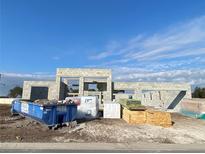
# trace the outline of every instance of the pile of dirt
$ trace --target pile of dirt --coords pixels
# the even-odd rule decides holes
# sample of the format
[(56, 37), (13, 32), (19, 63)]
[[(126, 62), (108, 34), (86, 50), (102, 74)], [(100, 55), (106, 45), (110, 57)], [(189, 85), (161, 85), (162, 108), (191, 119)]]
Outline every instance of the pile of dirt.
[(205, 125), (205, 121), (188, 117), (186, 117), (176, 113), (172, 113), (172, 120), (174, 121), (174, 125), (169, 128), (164, 128), (159, 126), (155, 126), (147, 124), (139, 125), (131, 125), (127, 124), (124, 120), (120, 119), (98, 119), (84, 123), (85, 126), (81, 129), (71, 133), (69, 131), (59, 138), (55, 138), (56, 141), (69, 142), (71, 141), (76, 142), (98, 142), (129, 143), (133, 142), (138, 143), (151, 143), (182, 144), (201, 143), (205, 143), (205, 131), (204, 133)]
[(11, 115), (10, 111), (11, 107), (10, 105), (0, 105), (0, 142), (51, 142), (53, 141), (52, 138), (57, 136), (61, 136), (63, 134), (53, 131), (49, 131), (47, 127), (46, 126), (31, 119), (22, 117), (20, 116), (11, 116)]
[(0, 105), (0, 142), (89, 142), (124, 143), (129, 143), (133, 142), (138, 143), (157, 143), (176, 144), (199, 143), (205, 143), (205, 121), (197, 119), (186, 117), (176, 113), (172, 113), (172, 120), (174, 121), (174, 125), (169, 128), (164, 128), (159, 126), (155, 126), (147, 124), (141, 125), (130, 125), (126, 123), (123, 119), (105, 119), (101, 118), (89, 121), (82, 121), (78, 123), (77, 127), (73, 128), (65, 127), (60, 128), (56, 130), (49, 130), (47, 126), (28, 118), (23, 118), (19, 116), (11, 117), (10, 112), (10, 106), (4, 106)]
[(0, 117), (3, 117), (10, 116), (10, 112), (11, 106), (9, 105), (4, 105), (0, 104)]

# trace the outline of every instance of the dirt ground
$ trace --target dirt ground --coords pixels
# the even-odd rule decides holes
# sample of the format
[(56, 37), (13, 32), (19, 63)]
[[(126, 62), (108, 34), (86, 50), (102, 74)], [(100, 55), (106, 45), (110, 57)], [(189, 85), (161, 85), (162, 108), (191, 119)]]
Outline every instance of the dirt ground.
[(49, 130), (46, 126), (39, 123), (28, 118), (24, 118), (17, 116), (11, 117), (10, 112), (10, 106), (6, 105), (0, 105), (0, 142), (96, 142), (117, 143), (129, 143), (133, 142), (138, 143), (162, 143), (173, 144), (177, 143), (181, 144), (194, 143), (205, 143), (205, 121), (184, 116), (176, 113), (172, 113), (172, 120), (175, 124), (169, 128), (165, 128), (157, 126), (147, 125), (131, 125), (127, 124), (124, 120), (120, 119), (105, 119), (101, 118), (90, 121), (78, 122), (78, 125), (74, 128), (63, 127), (56, 130)]

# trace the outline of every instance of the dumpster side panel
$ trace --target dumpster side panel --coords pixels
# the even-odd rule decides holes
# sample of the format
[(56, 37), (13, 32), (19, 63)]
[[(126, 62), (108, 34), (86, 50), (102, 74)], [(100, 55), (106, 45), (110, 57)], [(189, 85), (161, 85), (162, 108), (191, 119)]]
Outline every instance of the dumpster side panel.
[(21, 112), (21, 103), (18, 101), (13, 101), (12, 104), (11, 112), (13, 113), (17, 113)]
[(54, 118), (55, 113), (55, 109), (54, 108), (56, 107), (52, 106), (45, 106), (43, 109), (43, 118), (42, 118), (44, 122), (48, 125), (54, 125), (55, 123), (55, 116)]
[(66, 122), (67, 118), (66, 120), (67, 109), (66, 105), (57, 105), (56, 108), (56, 115), (55, 113), (56, 117), (55, 115), (56, 119), (56, 123), (62, 123)]
[(42, 105), (31, 102), (26, 102), (14, 101), (12, 104), (11, 112), (18, 113), (36, 120), (49, 126), (54, 126), (54, 125), (63, 123), (70, 122), (74, 120), (77, 113), (77, 105), (63, 104), (59, 105), (53, 104), (55, 105), (46, 105), (42, 106)]
[(21, 111), (21, 103), (17, 102), (14, 104), (14, 109), (17, 111)]
[(77, 106), (75, 105), (70, 105), (66, 107), (68, 108), (68, 121), (74, 121), (76, 119), (77, 111)]
[(37, 104), (32, 103), (28, 103), (29, 107), (29, 115), (34, 116), (36, 118), (42, 119), (43, 117), (43, 107)]
[(29, 114), (29, 104), (24, 102), (22, 103), (21, 104), (21, 110), (20, 111), (25, 114)]

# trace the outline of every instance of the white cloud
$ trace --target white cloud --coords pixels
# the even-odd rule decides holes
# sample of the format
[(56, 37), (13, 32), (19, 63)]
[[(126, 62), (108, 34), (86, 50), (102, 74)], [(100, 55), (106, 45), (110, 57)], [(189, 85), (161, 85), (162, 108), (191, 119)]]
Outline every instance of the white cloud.
[(184, 82), (188, 82), (191, 84), (205, 84), (205, 78), (204, 80), (205, 70), (205, 16), (200, 16), (202, 17), (192, 19), (188, 21), (172, 25), (165, 29), (149, 35), (140, 34), (136, 37), (128, 39), (127, 41), (115, 43), (119, 45), (109, 50), (106, 45), (106, 52), (99, 53), (97, 58), (93, 58), (92, 60), (97, 60), (95, 66), (106, 67), (111, 67), (113, 70), (115, 80), (142, 81), (163, 81)]
[(93, 59), (97, 60), (105, 58), (113, 54), (112, 51), (104, 51), (106, 52), (102, 52), (96, 55), (90, 56), (89, 59)]
[[(172, 26), (164, 30), (149, 36), (138, 35), (137, 37), (131, 39), (124, 43), (117, 43), (121, 44), (112, 49), (106, 48), (107, 50), (106, 52), (102, 52), (97, 55), (92, 59), (101, 59), (106, 58), (112, 56), (121, 56), (119, 57), (115, 57), (115, 62), (123, 62), (125, 63), (132, 60), (144, 61), (153, 60), (153, 57), (155, 57), (154, 61), (155, 60), (163, 59), (166, 55), (167, 58), (175, 58), (180, 57), (200, 55), (205, 53), (205, 16), (201, 16), (203, 17), (196, 18), (188, 22), (183, 23)], [(186, 53), (188, 50), (188, 54)]]
[(204, 79), (205, 73), (205, 69), (201, 70), (199, 69), (181, 70), (162, 71), (157, 72), (145, 69), (138, 69), (122, 67), (123, 68), (116, 67), (118, 68), (113, 68), (113, 80), (118, 81), (145, 81), (154, 82), (152, 81), (159, 82), (185, 82), (195, 85), (205, 84), (205, 77)]
[(58, 56), (53, 56), (52, 59), (55, 60), (60, 60), (60, 57)]
[(4, 72), (0, 72), (1, 76), (1, 78), (11, 77), (20, 78), (34, 78), (41, 79), (48, 78), (50, 79), (55, 77), (55, 75), (51, 74), (46, 73), (48, 72), (43, 72), (29, 73), (16, 73)]
[[(203, 17), (195, 19), (187, 23), (182, 23), (184, 24), (177, 25), (177, 27), (171, 26), (168, 30), (161, 34), (161, 33), (154, 34), (154, 35), (144, 39), (141, 43), (136, 49), (136, 51), (131, 51), (126, 55), (123, 56), (127, 57), (131, 59), (144, 60), (149, 60), (153, 58), (153, 56), (159, 57), (155, 59), (161, 59), (165, 57), (162, 55), (174, 55), (175, 53), (175, 57), (181, 57), (184, 53), (184, 56), (197, 55), (201, 55), (199, 54), (205, 53), (204, 49), (205, 45), (204, 46), (205, 40), (205, 16), (203, 16)], [(139, 52), (135, 52), (140, 48), (142, 50)], [(187, 50), (189, 50), (189, 54), (185, 54)], [(200, 48), (204, 50), (201, 51), (197, 50)]]
[[(91, 55), (89, 58), (89, 59), (98, 60), (106, 58), (112, 56), (117, 56), (127, 52), (135, 48), (136, 48), (137, 45), (136, 42), (141, 40), (143, 37), (142, 35), (138, 35), (138, 36), (133, 38), (129, 40), (127, 41), (129, 42), (122, 42), (122, 41), (120, 42), (112, 41), (108, 43), (105, 47), (105, 51), (103, 52), (97, 53), (99, 54)], [(126, 46), (126, 48), (123, 48), (123, 46)]]

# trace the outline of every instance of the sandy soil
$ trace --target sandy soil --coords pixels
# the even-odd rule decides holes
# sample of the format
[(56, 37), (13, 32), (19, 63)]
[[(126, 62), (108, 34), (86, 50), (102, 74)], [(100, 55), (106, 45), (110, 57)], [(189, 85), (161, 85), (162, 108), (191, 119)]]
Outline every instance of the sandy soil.
[(49, 130), (46, 126), (32, 120), (28, 118), (21, 118), (20, 116), (10, 117), (10, 106), (0, 105), (0, 142), (98, 142), (117, 143), (115, 142), (124, 143), (129, 143), (133, 142), (138, 143), (173, 143), (171, 144), (178, 143), (182, 144), (193, 143), (205, 143), (205, 121), (197, 119), (186, 117), (176, 113), (172, 113), (172, 118), (174, 125), (169, 128), (165, 128), (157, 126), (147, 125), (131, 125), (127, 124), (124, 120), (120, 119), (105, 119), (101, 118), (90, 121), (78, 122), (78, 125), (74, 128), (63, 127), (57, 130)]

